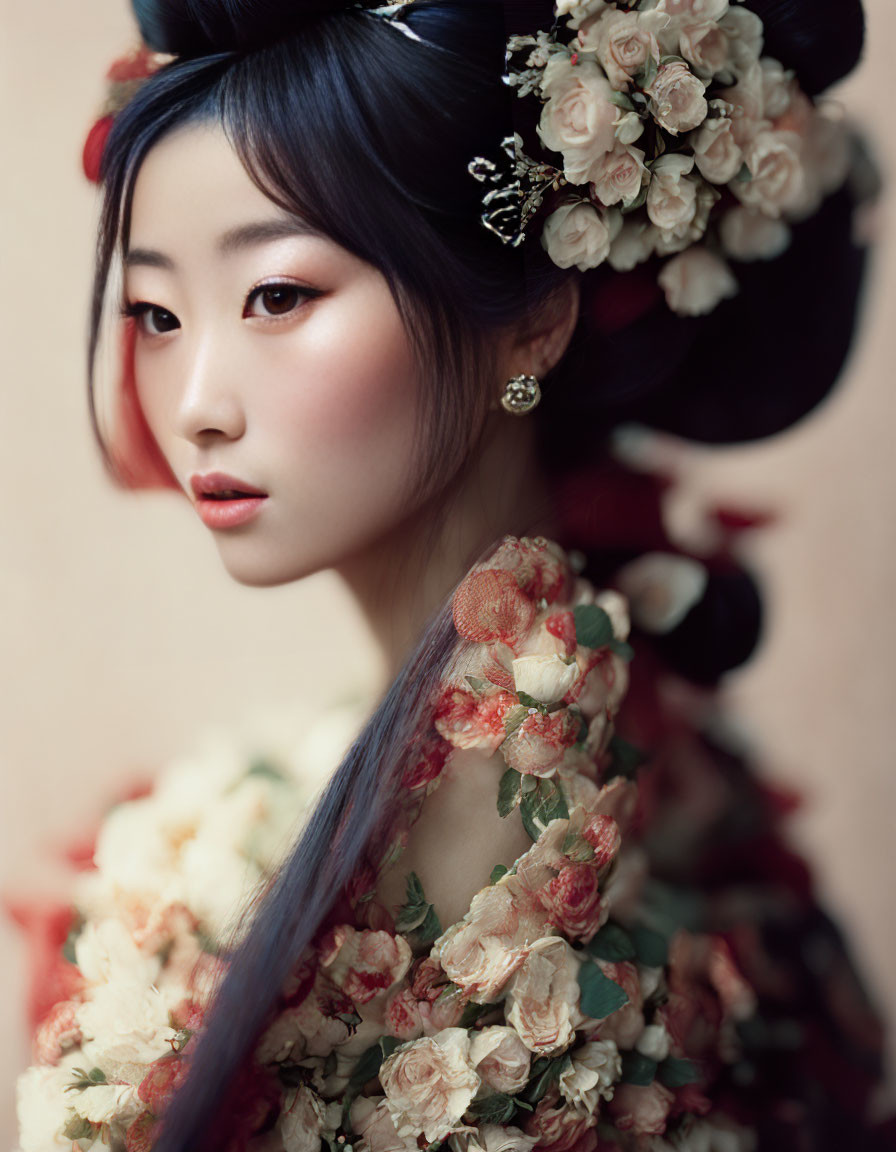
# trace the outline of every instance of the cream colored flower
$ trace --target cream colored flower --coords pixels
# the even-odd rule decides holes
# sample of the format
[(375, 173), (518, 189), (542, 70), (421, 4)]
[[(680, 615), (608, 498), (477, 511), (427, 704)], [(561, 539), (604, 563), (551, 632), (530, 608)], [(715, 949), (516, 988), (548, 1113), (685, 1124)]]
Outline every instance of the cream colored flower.
[(72, 1142), (61, 1134), (70, 1117), (71, 1102), (65, 1088), (72, 1080), (72, 1068), (79, 1062), (76, 1056), (55, 1067), (33, 1066), (19, 1076), (16, 1086), (16, 1100), (19, 1135), (19, 1152), (53, 1152), (56, 1148), (62, 1152), (71, 1152)]
[(567, 15), (569, 25), (573, 28), (577, 28), (585, 21), (597, 17), (607, 9), (607, 0), (556, 0), (556, 13), (558, 17)]
[(696, 128), (705, 119), (708, 107), (704, 94), (707, 85), (682, 62), (673, 61), (660, 66), (651, 85), (645, 89), (650, 98), (650, 111), (662, 128), (674, 135)]
[(533, 944), (522, 966), (508, 987), (506, 1021), (514, 1027), (527, 1048), (541, 1056), (561, 1051), (569, 1044), (575, 1029), (584, 1019), (579, 1008), (578, 971), (581, 963), (569, 944), (560, 937), (546, 937)]
[(472, 1037), (469, 1055), (470, 1062), (484, 1083), (495, 1092), (512, 1094), (521, 1090), (528, 1080), (531, 1062), (530, 1053), (513, 1028), (497, 1025), (484, 1028)]
[(486, 1123), (481, 1125), (475, 1133), (466, 1137), (466, 1142), (458, 1145), (466, 1152), (530, 1152), (538, 1142), (537, 1137), (528, 1136), (515, 1126), (491, 1124)]
[(597, 64), (593, 60), (583, 59), (574, 67), (564, 54), (555, 54), (545, 67), (542, 91), (546, 99), (538, 128), (538, 134), (546, 148), (562, 153), (565, 176), (573, 184), (584, 184), (591, 180), (595, 163), (615, 144), (615, 124), (618, 110), (611, 100), (612, 88)]
[(694, 167), (694, 157), (681, 154), (667, 154), (659, 157), (654, 163), (646, 203), (647, 214), (654, 225), (663, 232), (670, 232), (677, 236), (684, 235), (696, 215), (698, 182), (695, 178), (688, 175)]
[(637, 219), (630, 215), (625, 218), (621, 229), (612, 243), (607, 261), (617, 272), (629, 271), (639, 264), (647, 260), (653, 254), (656, 235), (655, 229), (645, 220)]
[(461, 1124), (461, 1120), (480, 1084), (480, 1078), (469, 1064), (469, 1039), (467, 1031), (461, 1028), (448, 1028), (431, 1038), (425, 1037), (402, 1046), (385, 1061), (380, 1072), (380, 1080), (386, 1095), (387, 1106), (399, 1136), (424, 1136), (429, 1143), (442, 1140)]
[(576, 267), (583, 271), (599, 266), (608, 256), (613, 237), (621, 224), (618, 214), (600, 211), (587, 202), (576, 202), (560, 206), (547, 218), (542, 235), (542, 243), (554, 263), (563, 268)]
[(722, 245), (727, 255), (742, 261), (777, 258), (788, 248), (791, 241), (791, 230), (784, 221), (770, 217), (760, 211), (741, 206), (730, 209), (722, 215), (719, 225), (719, 233)]
[(558, 1082), (561, 1095), (571, 1105), (589, 1113), (596, 1112), (601, 1098), (612, 1099), (615, 1084), (621, 1076), (621, 1057), (614, 1041), (590, 1041), (572, 1051), (570, 1064), (561, 1074)]
[(684, 315), (700, 315), (712, 311), (721, 300), (736, 295), (738, 289), (737, 282), (727, 265), (719, 258), (702, 246), (694, 246), (669, 260), (658, 275), (658, 281), (665, 293), (667, 302), (672, 311)]
[(609, 206), (620, 202), (629, 203), (639, 195), (643, 181), (650, 175), (643, 162), (645, 154), (642, 150), (617, 143), (611, 151), (601, 158), (596, 167), (592, 184), (593, 194), (603, 204)]
[(770, 216), (777, 217), (798, 204), (805, 191), (805, 174), (800, 155), (801, 141), (795, 133), (787, 131), (762, 130), (745, 147), (744, 158), (751, 174), (750, 180), (731, 183), (731, 189), (741, 202)]
[(359, 1096), (352, 1105), (350, 1117), (352, 1130), (359, 1136), (352, 1146), (358, 1152), (420, 1152), (415, 1138), (399, 1136), (388, 1109), (385, 1097), (368, 1098)]
[(283, 1104), (277, 1127), (283, 1146), (284, 1152), (319, 1152), (322, 1132), (326, 1126), (327, 1116), (326, 1104), (314, 1091), (304, 1084), (287, 1092)]
[(720, 26), (729, 40), (729, 58), (732, 68), (739, 74), (744, 72), (757, 63), (762, 51), (764, 35), (764, 26), (760, 16), (740, 4), (730, 8), (720, 22)]
[(627, 91), (631, 81), (651, 57), (658, 62), (660, 55), (660, 50), (655, 36), (650, 26), (638, 13), (610, 10), (604, 12), (578, 35), (582, 51), (595, 53), (614, 89)]
[(671, 1038), (665, 1027), (661, 1024), (653, 1024), (645, 1027), (635, 1044), (635, 1050), (659, 1063), (669, 1056), (671, 1049)]
[(521, 692), (544, 704), (550, 704), (562, 700), (577, 679), (578, 669), (575, 663), (568, 663), (557, 655), (531, 655), (513, 659), (513, 670), (516, 692)]
[(727, 117), (707, 118), (691, 138), (691, 143), (697, 168), (705, 179), (716, 184), (726, 184), (737, 175), (743, 165), (743, 153), (735, 138), (731, 119)]
[(717, 74), (724, 71), (728, 62), (730, 40), (723, 30), (715, 22), (687, 23), (681, 30), (679, 40), (681, 54), (691, 65), (695, 73), (702, 79), (709, 81)]

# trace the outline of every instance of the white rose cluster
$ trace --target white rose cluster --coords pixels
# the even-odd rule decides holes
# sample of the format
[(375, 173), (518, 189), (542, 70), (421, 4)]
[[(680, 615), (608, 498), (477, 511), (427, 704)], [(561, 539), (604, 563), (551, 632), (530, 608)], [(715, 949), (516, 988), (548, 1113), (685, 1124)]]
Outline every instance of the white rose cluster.
[(537, 133), (544, 148), (563, 157), (555, 168), (530, 160), (517, 143), (519, 171), (530, 176), (537, 206), (549, 190), (564, 192), (543, 226), (542, 244), (557, 266), (585, 271), (606, 263), (623, 272), (655, 256), (669, 258), (658, 278), (670, 309), (684, 315), (703, 315), (738, 289), (727, 260), (773, 260), (790, 242), (789, 224), (809, 216), (846, 178), (850, 157), (848, 131), (802, 92), (792, 72), (763, 53), (763, 20), (736, 0), (645, 0), (617, 5), (616, 0), (556, 0), (557, 32), (511, 38), (508, 57), (525, 51), (525, 68), (507, 75), (521, 97), (536, 93), (543, 103)]

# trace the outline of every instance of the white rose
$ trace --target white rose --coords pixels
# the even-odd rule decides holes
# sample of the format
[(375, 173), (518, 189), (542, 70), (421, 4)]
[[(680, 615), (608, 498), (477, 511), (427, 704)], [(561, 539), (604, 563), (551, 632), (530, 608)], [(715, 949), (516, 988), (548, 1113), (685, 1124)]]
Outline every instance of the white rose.
[(571, 1040), (576, 1027), (584, 1020), (579, 1008), (578, 970), (581, 963), (568, 943), (560, 937), (546, 937), (533, 944), (525, 961), (510, 983), (508, 990), (506, 1019), (516, 1030), (526, 1047), (540, 1056), (564, 1050)]
[(550, 704), (562, 700), (577, 679), (578, 669), (575, 663), (568, 664), (559, 655), (532, 655), (519, 658), (513, 660), (513, 671), (516, 691), (525, 693), (541, 703)]
[(310, 1087), (303, 1085), (287, 1092), (278, 1122), (278, 1131), (283, 1143), (284, 1152), (319, 1152), (322, 1131), (326, 1125), (326, 1104)]
[(610, 206), (620, 202), (629, 203), (639, 195), (644, 178), (650, 175), (643, 162), (645, 154), (642, 150), (617, 144), (612, 151), (603, 156), (596, 165), (592, 186), (593, 194), (603, 205)]
[(110, 1080), (138, 1083), (151, 1063), (170, 1052), (177, 1031), (170, 1026), (170, 1012), (177, 1002), (168, 1000), (157, 988), (141, 988), (135, 984), (117, 983), (96, 989), (92, 998), (81, 1005), (77, 1013), (77, 1020), (83, 1036), (82, 1048), (87, 1067), (99, 1066)]
[(425, 1136), (428, 1143), (442, 1140), (457, 1127), (480, 1085), (480, 1079), (469, 1063), (469, 1039), (467, 1031), (461, 1028), (447, 1028), (432, 1037), (425, 1037), (402, 1046), (384, 1062), (379, 1075), (386, 1096), (387, 1106), (400, 1136)]
[(743, 165), (743, 154), (734, 137), (732, 120), (727, 117), (707, 118), (691, 138), (696, 165), (703, 177), (714, 184), (726, 184), (737, 175)]
[(630, 622), (628, 604), (624, 595), (612, 589), (603, 589), (594, 599), (595, 605), (603, 610), (609, 616), (613, 632), (614, 638), (619, 641), (627, 641), (630, 631)]
[(759, 259), (775, 259), (787, 249), (791, 240), (790, 228), (784, 221), (772, 218), (759, 211), (740, 206), (724, 212), (719, 225), (719, 232), (722, 245), (727, 254), (737, 260), (748, 261)]
[(615, 89), (627, 91), (632, 78), (644, 67), (649, 58), (659, 61), (660, 51), (656, 38), (650, 26), (637, 13), (612, 10), (603, 13), (578, 35), (583, 52), (595, 52), (610, 82)]
[(637, 265), (647, 260), (653, 253), (656, 234), (652, 226), (646, 221), (628, 216), (624, 218), (622, 227), (612, 243), (607, 261), (617, 272), (629, 271)]
[(748, 143), (744, 151), (744, 158), (751, 174), (750, 180), (731, 183), (730, 188), (741, 202), (774, 217), (797, 205), (805, 192), (805, 174), (800, 155), (801, 141), (795, 133), (787, 131), (762, 130)]
[(736, 295), (738, 288), (737, 281), (726, 264), (702, 246), (694, 246), (668, 260), (657, 278), (664, 291), (668, 305), (672, 311), (682, 315), (700, 315), (712, 311), (721, 300)]
[(538, 1142), (538, 1138), (527, 1136), (519, 1129), (511, 1125), (486, 1124), (481, 1125), (475, 1135), (470, 1135), (464, 1152), (530, 1152)]
[(729, 55), (729, 39), (717, 23), (709, 22), (702, 22), (695, 24), (689, 24), (682, 28), (679, 39), (681, 55), (691, 64), (695, 73), (703, 79), (710, 80), (717, 74), (725, 70)]
[(521, 1090), (528, 1080), (531, 1061), (530, 1053), (513, 1028), (502, 1026), (491, 1026), (474, 1035), (470, 1047), (469, 1058), (471, 1064), (485, 1084), (496, 1092), (513, 1094)]
[(698, 21), (718, 21), (728, 10), (730, 0), (658, 0), (653, 6), (658, 11), (667, 13), (671, 16), (684, 17)]
[(705, 567), (693, 558), (670, 553), (654, 552), (645, 554), (623, 567), (617, 574), (617, 582), (629, 601), (633, 619), (640, 628), (652, 634), (664, 634), (675, 628), (704, 594), (708, 579)]
[(130, 1125), (144, 1109), (136, 1087), (130, 1085), (110, 1084), (99, 1084), (71, 1094), (70, 1103), (76, 1114), (93, 1123), (100, 1124), (109, 1124), (116, 1121), (125, 1126)]
[(617, 108), (611, 101), (612, 88), (595, 61), (584, 59), (574, 66), (564, 54), (555, 54), (545, 68), (541, 91), (546, 98), (537, 131), (545, 147), (563, 155), (564, 174), (571, 183), (581, 184), (589, 182), (596, 161), (614, 146)]
[(582, 271), (599, 266), (607, 258), (613, 238), (621, 224), (621, 219), (617, 214), (600, 211), (588, 203), (581, 201), (559, 206), (546, 220), (542, 235), (542, 243), (553, 262), (562, 268), (576, 267)]
[(764, 32), (763, 22), (759, 16), (745, 7), (739, 6), (729, 9), (720, 22), (720, 26), (729, 41), (729, 61), (736, 73), (741, 74), (758, 62), (762, 52)]
[(646, 209), (650, 219), (662, 232), (671, 232), (683, 236), (696, 215), (698, 180), (688, 175), (694, 167), (694, 157), (681, 154), (666, 154), (661, 156), (654, 162), (647, 194)]
[(558, 17), (567, 16), (569, 25), (573, 28), (579, 27), (584, 21), (589, 20), (601, 14), (607, 7), (606, 0), (556, 0), (556, 13)]
[(353, 1145), (355, 1152), (419, 1152), (416, 1139), (409, 1137), (400, 1137), (395, 1128), (384, 1097), (368, 1098), (359, 1096), (352, 1104), (350, 1116), (352, 1130), (357, 1134), (358, 1138)]
[(762, 69), (757, 61), (739, 76), (737, 83), (733, 86), (719, 91), (716, 98), (724, 102), (732, 123), (732, 134), (738, 146), (744, 149), (760, 130), (771, 126), (770, 121), (764, 119), (764, 103), (762, 77)]
[(662, 1024), (653, 1024), (645, 1027), (635, 1044), (636, 1050), (642, 1054), (659, 1063), (667, 1058), (671, 1049), (671, 1038), (668, 1032)]
[(676, 60), (662, 65), (652, 83), (645, 91), (650, 96), (650, 111), (660, 126), (674, 135), (697, 127), (706, 117), (708, 106), (704, 94), (707, 85), (691, 72), (687, 65)]
[(51, 1152), (54, 1148), (64, 1152), (71, 1152), (72, 1142), (61, 1134), (70, 1117), (70, 1099), (64, 1088), (72, 1081), (72, 1064), (69, 1060), (58, 1067), (33, 1066), (19, 1076), (16, 1086), (16, 1098), (19, 1135), (19, 1152)]
[(762, 79), (763, 103), (764, 115), (771, 119), (776, 119), (786, 113), (790, 107), (795, 87), (793, 70), (785, 70), (779, 61), (767, 57), (760, 60)]
[(620, 1078), (622, 1069), (621, 1060), (617, 1046), (612, 1040), (602, 1041), (598, 1040), (587, 1043), (572, 1051), (570, 1064), (559, 1076), (559, 1088), (562, 1096), (572, 1106), (589, 1113), (597, 1112), (600, 1098), (612, 1100), (615, 1082)]

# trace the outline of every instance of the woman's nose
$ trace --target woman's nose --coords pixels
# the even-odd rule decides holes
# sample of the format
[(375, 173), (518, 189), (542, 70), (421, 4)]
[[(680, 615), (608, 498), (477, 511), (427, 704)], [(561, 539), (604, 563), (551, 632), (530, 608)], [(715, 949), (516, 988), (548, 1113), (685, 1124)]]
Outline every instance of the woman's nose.
[(243, 435), (246, 427), (245, 412), (241, 394), (234, 376), (233, 358), (227, 355), (226, 349), (209, 340), (198, 347), (187, 373), (185, 386), (181, 394), (177, 415), (178, 430), (181, 436), (195, 443), (202, 443), (217, 437), (237, 439)]

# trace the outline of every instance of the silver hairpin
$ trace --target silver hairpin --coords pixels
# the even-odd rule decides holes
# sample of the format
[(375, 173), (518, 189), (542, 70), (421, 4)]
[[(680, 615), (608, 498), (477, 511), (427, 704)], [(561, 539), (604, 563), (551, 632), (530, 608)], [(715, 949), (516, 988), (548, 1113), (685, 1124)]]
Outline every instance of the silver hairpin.
[(398, 0), (396, 2), (374, 8), (366, 8), (365, 10), (389, 21), (397, 29), (415, 41), (423, 43), (423, 39), (408, 26), (403, 20), (398, 16), (413, 0)]

